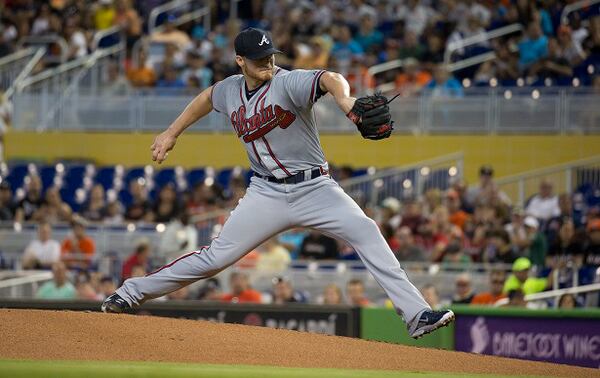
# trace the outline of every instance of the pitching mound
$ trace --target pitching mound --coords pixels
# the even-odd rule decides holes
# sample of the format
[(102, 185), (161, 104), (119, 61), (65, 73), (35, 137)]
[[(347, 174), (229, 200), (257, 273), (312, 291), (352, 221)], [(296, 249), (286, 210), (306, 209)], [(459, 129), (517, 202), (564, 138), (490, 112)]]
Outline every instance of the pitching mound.
[(597, 376), (598, 371), (590, 369), (438, 350), (410, 347), (343, 337), (337, 337), (241, 325), (217, 324), (209, 322), (155, 317), (78, 312), (0, 309), (0, 359), (156, 361), (259, 365), (296, 367), (403, 370), (401, 371), (438, 371), (462, 373), (482, 373), (584, 377)]

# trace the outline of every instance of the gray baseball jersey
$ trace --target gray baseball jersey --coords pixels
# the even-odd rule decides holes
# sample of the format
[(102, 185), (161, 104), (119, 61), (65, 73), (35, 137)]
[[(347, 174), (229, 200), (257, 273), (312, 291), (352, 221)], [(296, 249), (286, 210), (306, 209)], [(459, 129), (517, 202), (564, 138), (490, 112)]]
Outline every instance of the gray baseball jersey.
[[(282, 178), (303, 172), (304, 181), (296, 183), (273, 182), (257, 177), (253, 177), (246, 193), (225, 223), (219, 235), (207, 247), (186, 254), (145, 277), (130, 278), (116, 291), (130, 306), (137, 306), (149, 299), (161, 296), (198, 280), (212, 276), (229, 266), (275, 234), (293, 227), (305, 227), (315, 229), (338, 238), (351, 245), (389, 297), (398, 313), (408, 322), (415, 322), (417, 315), (430, 308), (419, 292), (410, 281), (373, 220), (367, 217), (363, 211), (323, 169), (326, 163), (319, 141), (312, 105), (316, 101), (319, 78), (324, 71), (286, 71), (279, 68), (272, 80), (264, 84), (250, 99), (246, 98), (243, 76), (238, 75), (227, 78), (213, 87), (212, 103), (215, 110), (227, 114), (235, 131), (246, 147), (253, 169), (261, 175)], [(321, 174), (315, 178), (311, 173), (318, 167)]]
[(214, 85), (211, 99), (214, 110), (227, 115), (235, 132), (245, 146), (253, 171), (263, 175), (270, 175), (280, 178), (293, 175), (297, 172), (327, 164), (321, 148), (314, 113), (312, 107), (316, 100), (319, 78), (326, 71), (318, 70), (300, 70), (288, 71), (277, 67), (272, 80), (263, 84), (259, 91), (250, 98), (246, 98), (245, 81), (243, 75), (234, 75)]

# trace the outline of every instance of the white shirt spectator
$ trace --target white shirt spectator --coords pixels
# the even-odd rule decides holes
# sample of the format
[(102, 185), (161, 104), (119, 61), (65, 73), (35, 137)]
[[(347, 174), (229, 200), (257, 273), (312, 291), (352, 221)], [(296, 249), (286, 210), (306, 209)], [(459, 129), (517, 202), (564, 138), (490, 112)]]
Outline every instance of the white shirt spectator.
[(75, 53), (73, 58), (79, 58), (87, 55), (87, 42), (84, 34), (80, 31), (75, 31), (71, 37), (69, 42), (71, 47), (75, 49)]
[(560, 210), (558, 202), (558, 196), (543, 197), (538, 194), (533, 197), (530, 201), (526, 209), (526, 213), (533, 216), (538, 219), (543, 220), (547, 220), (553, 217), (560, 215)]
[(398, 8), (397, 17), (405, 22), (406, 29), (413, 32), (418, 36), (420, 36), (427, 25), (429, 18), (434, 15), (434, 11), (429, 8), (419, 5), (418, 5), (411, 9), (411, 8), (405, 5), (403, 5)]
[(45, 241), (35, 240), (31, 241), (26, 248), (23, 257), (24, 261), (31, 260), (37, 260), (39, 264), (46, 267), (50, 267), (54, 263), (60, 260), (60, 254), (61, 248), (59, 242), (55, 240), (50, 239)]

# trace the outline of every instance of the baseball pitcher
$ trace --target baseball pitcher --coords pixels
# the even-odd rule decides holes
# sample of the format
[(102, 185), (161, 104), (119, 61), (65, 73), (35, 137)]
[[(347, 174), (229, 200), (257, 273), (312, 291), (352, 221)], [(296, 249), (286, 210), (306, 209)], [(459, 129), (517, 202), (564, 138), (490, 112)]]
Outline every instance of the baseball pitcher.
[(243, 73), (228, 77), (201, 92), (166, 130), (156, 137), (151, 147), (153, 161), (161, 163), (175, 146), (177, 139), (188, 127), (213, 110), (225, 114), (246, 150), (254, 174), (246, 193), (225, 223), (220, 234), (208, 246), (184, 255), (144, 277), (129, 279), (102, 304), (102, 311), (119, 313), (140, 305), (148, 299), (157, 298), (198, 280), (213, 276), (229, 266), (272, 236), (292, 227), (308, 227), (336, 237), (351, 245), (392, 301), (397, 312), (406, 321), (410, 336), (418, 338), (454, 320), (453, 311), (432, 311), (399, 264), (377, 226), (328, 174), (328, 166), (320, 144), (313, 106), (326, 92), (333, 96), (338, 106), (357, 127), (364, 138), (377, 140), (390, 137), (393, 127), (387, 99), (381, 95), (356, 98), (350, 96), (349, 84), (341, 74), (320, 70), (284, 70), (275, 65), (274, 55), (278, 53), (269, 34), (259, 29), (250, 28), (239, 33), (235, 40), (236, 62)]

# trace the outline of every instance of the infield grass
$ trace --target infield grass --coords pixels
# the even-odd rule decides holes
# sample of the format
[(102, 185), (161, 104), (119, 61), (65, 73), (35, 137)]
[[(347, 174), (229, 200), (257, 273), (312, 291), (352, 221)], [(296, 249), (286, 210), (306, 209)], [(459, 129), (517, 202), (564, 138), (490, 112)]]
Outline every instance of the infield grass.
[(0, 377), (21, 378), (53, 377), (62, 378), (114, 378), (149, 377), (156, 378), (160, 377), (179, 378), (195, 377), (208, 378), (280, 378), (373, 378), (377, 377), (388, 378), (397, 377), (420, 378), (457, 378), (461, 377), (474, 378), (487, 378), (516, 377), (509, 376), (478, 374), (465, 374), (430, 372), (414, 372), (370, 370), (296, 368), (290, 368), (267, 366), (237, 365), (216, 365), (173, 363), (151, 362), (71, 361), (4, 360), (0, 360)]

